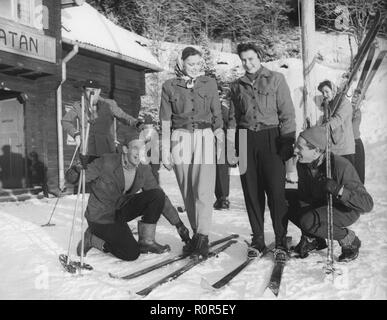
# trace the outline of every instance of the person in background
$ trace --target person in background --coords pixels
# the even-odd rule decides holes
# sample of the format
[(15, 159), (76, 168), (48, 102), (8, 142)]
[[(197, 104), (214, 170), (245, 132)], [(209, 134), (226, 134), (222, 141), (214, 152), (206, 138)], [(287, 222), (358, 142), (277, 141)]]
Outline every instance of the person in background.
[(323, 106), (326, 104), (330, 113), (335, 112), (330, 115), (330, 120), (328, 120), (327, 115), (324, 115), (322, 123), (324, 125), (329, 125), (331, 130), (332, 149), (331, 151), (335, 154), (345, 157), (354, 165), (355, 161), (355, 143), (352, 122), (352, 107), (350, 102), (345, 96), (341, 103), (336, 110), (332, 110), (335, 98), (337, 94), (337, 89), (331, 80), (325, 80), (318, 85), (318, 89), (322, 94), (324, 99)]
[(230, 140), (230, 136), (235, 136), (235, 119), (230, 117), (230, 89), (226, 87), (221, 87), (220, 92), (221, 107), (222, 113), (223, 125), (223, 129), (226, 134), (227, 140), (222, 149), (221, 147), (218, 154), (218, 148), (217, 151), (216, 180), (215, 188), (215, 192), (216, 200), (213, 207), (217, 210), (229, 209), (230, 205), (229, 199), (230, 179), (230, 167), (229, 160), (231, 160), (228, 154), (229, 148), (233, 150), (236, 147), (233, 145), (234, 141), (233, 137)]
[(41, 186), (42, 188), (43, 193), (44, 197), (49, 197), (48, 193), (47, 176), (47, 169), (43, 162), (39, 160), (39, 158), (38, 154), (34, 151), (33, 151), (29, 153), (29, 156), (27, 161), (28, 171), (28, 177), (29, 185), (32, 187), (37, 186)]
[[(82, 85), (83, 92), (85, 97), (85, 121), (90, 123), (87, 151), (89, 158), (89, 162), (105, 153), (111, 153), (116, 152), (114, 129), (114, 119), (115, 117), (129, 125), (140, 128), (142, 123), (130, 115), (124, 112), (117, 104), (114, 100), (100, 97), (101, 87), (97, 81), (93, 80), (86, 80)], [(62, 119), (62, 125), (65, 132), (75, 139), (77, 146), (81, 146), (81, 133), (82, 119), (81, 102), (75, 102), (71, 109), (66, 112)], [(78, 129), (76, 124), (78, 120)]]

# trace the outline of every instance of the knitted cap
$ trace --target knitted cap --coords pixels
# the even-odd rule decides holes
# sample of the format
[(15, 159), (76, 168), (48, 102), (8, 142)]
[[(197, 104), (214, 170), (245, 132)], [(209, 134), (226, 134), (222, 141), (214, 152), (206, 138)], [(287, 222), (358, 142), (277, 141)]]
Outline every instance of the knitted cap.
[(319, 126), (315, 126), (305, 130), (300, 133), (300, 136), (306, 140), (307, 142), (320, 149), (321, 150), (325, 150), (326, 146), (327, 146), (326, 135), (326, 129), (323, 127)]

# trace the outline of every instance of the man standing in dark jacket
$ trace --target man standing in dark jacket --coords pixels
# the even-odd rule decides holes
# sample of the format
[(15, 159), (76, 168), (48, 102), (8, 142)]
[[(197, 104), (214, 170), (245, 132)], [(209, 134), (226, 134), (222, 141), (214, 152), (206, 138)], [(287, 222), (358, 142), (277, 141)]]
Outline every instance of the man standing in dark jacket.
[[(124, 112), (117, 104), (114, 100), (100, 97), (101, 87), (97, 81), (91, 80), (87, 80), (82, 85), (83, 92), (85, 97), (85, 123), (89, 122), (90, 126), (87, 149), (87, 153), (89, 156), (89, 162), (105, 153), (112, 153), (116, 152), (114, 125), (114, 118), (117, 118), (130, 126), (140, 127), (142, 123), (130, 115)], [(62, 125), (65, 132), (75, 139), (77, 146), (80, 146), (81, 142), (82, 110), (80, 102), (75, 102), (73, 106), (67, 111), (62, 120)], [(79, 127), (76, 126), (76, 121), (78, 121)]]
[[(241, 136), (241, 129), (247, 130), (247, 150), (239, 150), (239, 159), (248, 165), (245, 172), (241, 173), (241, 181), (248, 215), (253, 234), (251, 246), (256, 250), (249, 250), (249, 256), (257, 255), (256, 251), (262, 252), (266, 250), (264, 238), (264, 227), (265, 193), (267, 197), (275, 235), (276, 254), (284, 256), (286, 249), (286, 240), (287, 228), (285, 190), (285, 162), (293, 156), (293, 144), (295, 140), (296, 125), (295, 120), (295, 112), (291, 97), (289, 88), (283, 75), (268, 69), (261, 65), (263, 55), (262, 51), (253, 44), (239, 44), (237, 50), (246, 74), (234, 82), (231, 87), (230, 118), (235, 117), (237, 130)], [(237, 145), (240, 139), (236, 138)]]
[[(156, 181), (149, 165), (145, 165), (140, 162), (142, 153), (145, 149), (143, 141), (136, 139), (124, 144), (122, 154), (111, 153), (103, 155), (87, 166), (87, 158), (83, 158), (83, 165), (86, 169), (86, 182), (90, 182), (91, 190), (85, 215), (89, 226), (85, 233), (84, 256), (93, 247), (105, 252), (109, 252), (122, 260), (134, 260), (143, 252), (162, 253), (170, 249), (168, 245), (164, 246), (159, 244), (155, 240), (156, 223), (162, 213), (171, 224), (176, 226), (178, 232), (183, 241), (189, 242), (189, 232), (180, 219), (170, 201)], [(134, 238), (127, 222), (132, 220), (142, 215), (142, 219), (138, 221), (138, 230), (139, 238), (138, 243)], [(66, 173), (67, 182), (74, 183), (78, 180), (80, 168), (75, 166)], [(81, 256), (81, 243), (78, 243), (77, 254)]]
[(373, 200), (366, 190), (352, 164), (342, 156), (331, 154), (331, 179), (327, 178), (326, 171), (326, 137), (324, 128), (317, 126), (301, 132), (296, 144), (296, 151), (299, 157), (297, 166), (298, 178), (298, 190), (286, 190), (289, 207), (288, 215), (290, 220), (302, 230), (301, 240), (294, 250), (302, 257), (306, 257), (310, 251), (325, 248), (328, 230), (327, 217), (327, 192), (333, 195), (333, 239), (338, 241), (342, 249), (342, 253), (339, 257), (339, 261), (350, 261), (357, 258), (361, 242), (353, 231), (347, 228), (359, 218), (360, 214), (371, 211), (373, 207)]

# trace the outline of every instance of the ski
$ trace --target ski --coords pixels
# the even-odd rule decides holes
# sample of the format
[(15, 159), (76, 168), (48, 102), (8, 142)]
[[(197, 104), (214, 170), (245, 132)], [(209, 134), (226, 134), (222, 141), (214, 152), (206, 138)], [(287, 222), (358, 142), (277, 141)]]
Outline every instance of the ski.
[[(273, 292), (276, 297), (277, 297), (279, 293), (282, 276), (285, 265), (288, 258), (287, 254), (286, 253), (284, 257), (278, 256), (280, 255), (275, 256), (275, 249), (271, 252), (273, 252), (274, 264), (270, 278), (269, 282), (267, 287)], [(291, 246), (292, 237), (287, 237), (287, 248), (290, 248)]]
[[(188, 257), (189, 255), (190, 254), (185, 254), (183, 253), (176, 256), (160, 262), (160, 263), (155, 264), (138, 271), (123, 276), (119, 276), (109, 273), (109, 276), (113, 278), (125, 280), (129, 280), (143, 275), (158, 269), (165, 266), (184, 259)], [(239, 237), (239, 235), (237, 234), (233, 234), (228, 236), (214, 241), (209, 244), (210, 248), (222, 243)]]
[(163, 284), (173, 280), (179, 277), (183, 274), (191, 269), (195, 266), (212, 257), (216, 256), (221, 252), (225, 250), (237, 241), (231, 240), (221, 246), (209, 252), (208, 257), (201, 256), (194, 258), (187, 262), (187, 264), (175, 271), (163, 278), (157, 281), (146, 288), (141, 290), (137, 292), (138, 295), (145, 296), (152, 292), (156, 288)]
[(371, 70), (370, 70), (368, 75), (361, 90), (356, 98), (354, 108), (356, 110), (358, 109), (361, 103), (364, 98), (367, 91), (371, 83), (381, 64), (387, 52), (387, 50), (382, 50), (378, 55), (373, 65)]
[(336, 96), (333, 102), (332, 113), (333, 115), (347, 93), (364, 59), (372, 44), (375, 39), (378, 32), (383, 22), (380, 11), (377, 11), (374, 20), (373, 24), (367, 33), (365, 38), (362, 42), (354, 59), (352, 67), (348, 74), (348, 77), (343, 87), (340, 92)]
[(222, 278), (212, 285), (213, 288), (218, 289), (219, 289), (225, 286), (226, 285), (233, 279), (242, 271), (256, 259), (257, 258), (252, 257), (248, 257), (245, 261), (238, 266)]
[(286, 257), (274, 256), (274, 267), (273, 267), (268, 286), (267, 286), (274, 294), (277, 297), (279, 293), (282, 276), (285, 265), (287, 260), (286, 255), (284, 256)]
[(364, 81), (365, 81), (372, 62), (375, 54), (376, 48), (376, 44), (374, 41), (371, 46), (364, 64), (363, 69), (353, 96), (352, 101), (357, 101), (358, 98), (362, 91), (362, 89), (364, 85)]
[[(268, 247), (267, 251), (264, 252), (257, 257), (247, 257), (245, 261), (243, 262), (230, 272), (211, 286), (211, 287), (215, 289), (219, 289), (223, 287), (233, 280), (235, 277), (245, 269), (255, 260), (262, 258), (268, 254), (274, 247), (274, 243), (271, 243)], [(288, 236), (290, 237), (287, 237), (287, 241), (288, 247), (292, 240), (292, 237)], [(246, 242), (249, 247), (249, 243)]]
[(223, 287), (233, 280), (236, 276), (249, 266), (252, 262), (258, 258), (259, 259), (266, 255), (270, 250), (270, 248), (268, 251), (262, 254), (257, 257), (247, 257), (246, 260), (239, 265), (234, 269), (227, 274), (211, 286), (215, 289), (219, 289)]

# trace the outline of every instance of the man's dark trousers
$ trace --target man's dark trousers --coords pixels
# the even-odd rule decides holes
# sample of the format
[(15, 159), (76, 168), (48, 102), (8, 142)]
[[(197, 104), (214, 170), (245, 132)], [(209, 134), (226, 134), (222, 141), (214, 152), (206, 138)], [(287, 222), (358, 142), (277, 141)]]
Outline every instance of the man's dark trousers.
[(230, 169), (228, 164), (217, 164), (216, 167), (216, 176), (215, 193), (216, 199), (224, 199), (228, 198), (229, 194), (230, 174)]
[[(289, 220), (302, 230), (303, 234), (309, 236), (313, 236), (326, 239), (328, 238), (327, 204), (308, 205), (299, 201), (297, 191), (298, 190), (286, 190), (286, 197), (289, 205), (288, 212), (288, 216)], [(360, 214), (343, 206), (339, 207), (333, 205), (333, 240), (341, 240), (348, 234), (346, 227), (350, 226), (359, 218)]]
[(104, 249), (120, 259), (129, 261), (137, 259), (140, 254), (139, 246), (132, 233), (127, 223), (128, 222), (142, 215), (142, 222), (150, 224), (156, 224), (160, 217), (164, 206), (165, 196), (164, 192), (160, 189), (152, 189), (131, 196), (130, 198), (121, 209), (116, 211), (116, 220), (114, 224), (99, 224), (88, 221), (91, 233), (105, 241)]
[[(247, 169), (245, 173), (241, 175), (241, 180), (245, 201), (247, 211), (257, 249), (263, 249), (265, 244), (264, 239), (264, 227), (265, 193), (266, 194), (276, 240), (276, 245), (286, 246), (287, 220), (287, 209), (285, 197), (285, 164), (277, 153), (277, 142), (279, 135), (279, 128), (270, 128), (255, 132), (251, 130), (247, 130), (247, 149), (245, 153), (247, 158)], [(239, 151), (239, 157), (243, 153)]]

